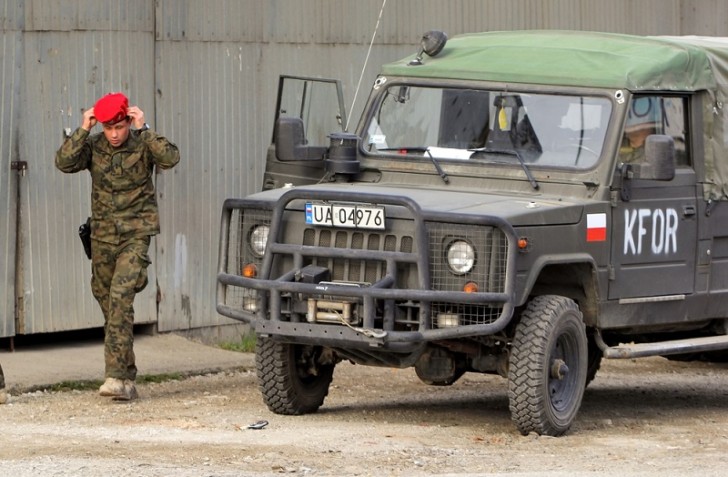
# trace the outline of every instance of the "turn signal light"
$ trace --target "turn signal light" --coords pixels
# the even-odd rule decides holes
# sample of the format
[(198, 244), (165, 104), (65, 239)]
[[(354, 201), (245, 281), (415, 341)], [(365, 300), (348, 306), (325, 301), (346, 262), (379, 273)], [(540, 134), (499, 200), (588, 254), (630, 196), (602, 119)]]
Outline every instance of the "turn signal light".
[(519, 250), (525, 250), (528, 248), (529, 242), (527, 238), (523, 237), (522, 237), (518, 239), (517, 244)]
[(474, 282), (470, 281), (463, 286), (463, 291), (466, 293), (477, 293), (479, 290), (478, 284)]
[(257, 266), (254, 264), (250, 263), (245, 265), (244, 264), (242, 271), (242, 276), (248, 278), (256, 278), (257, 276)]

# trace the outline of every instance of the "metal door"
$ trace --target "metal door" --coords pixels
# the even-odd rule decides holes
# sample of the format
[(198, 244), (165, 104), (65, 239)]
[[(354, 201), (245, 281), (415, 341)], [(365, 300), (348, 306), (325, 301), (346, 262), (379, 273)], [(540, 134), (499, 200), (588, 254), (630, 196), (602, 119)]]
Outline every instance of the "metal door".
[(677, 298), (693, 292), (695, 280), (697, 229), (696, 175), (691, 168), (678, 168), (675, 178), (671, 181), (631, 180), (632, 196), (629, 201), (619, 200), (612, 214), (612, 276), (609, 283), (609, 298), (622, 300), (661, 296)]
[[(308, 146), (328, 146), (328, 135), (342, 131), (347, 121), (343, 97), (343, 91), (340, 81), (335, 80), (289, 76), (282, 75), (279, 80), (279, 85), (275, 120), (282, 116), (301, 118)], [(309, 161), (285, 162), (278, 159), (275, 153), (275, 126), (271, 146), (268, 151), (263, 189), (270, 189), (280, 187), (287, 183), (301, 185), (319, 182), (325, 174), (323, 161)]]

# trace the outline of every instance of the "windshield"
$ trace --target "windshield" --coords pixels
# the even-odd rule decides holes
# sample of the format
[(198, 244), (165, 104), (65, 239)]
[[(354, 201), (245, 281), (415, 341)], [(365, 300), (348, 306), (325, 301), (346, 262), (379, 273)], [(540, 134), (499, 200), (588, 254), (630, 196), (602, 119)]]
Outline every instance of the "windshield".
[(370, 120), (363, 143), (367, 151), (373, 154), (426, 156), (426, 160), (432, 159), (492, 162), (525, 163), (529, 166), (547, 166), (586, 169), (595, 165), (601, 153), (611, 110), (611, 102), (604, 97), (525, 93), (482, 90), (393, 85), (388, 88), (379, 106), (377, 114)]

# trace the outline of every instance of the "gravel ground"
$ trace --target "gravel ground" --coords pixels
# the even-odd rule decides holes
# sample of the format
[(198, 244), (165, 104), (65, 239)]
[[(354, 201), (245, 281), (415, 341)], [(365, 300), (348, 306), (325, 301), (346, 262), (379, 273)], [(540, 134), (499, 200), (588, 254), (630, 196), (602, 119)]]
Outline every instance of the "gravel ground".
[[(236, 476), (303, 475), (330, 476), (519, 475), (724, 476), (728, 458), (728, 364), (671, 362), (660, 357), (634, 361), (607, 361), (587, 391), (577, 422), (566, 436), (558, 438), (519, 435), (510, 421), (505, 380), (499, 377), (467, 374), (451, 387), (431, 387), (420, 383), (412, 370), (396, 370), (339, 364), (326, 402), (318, 413), (304, 416), (281, 416), (270, 413), (261, 400), (253, 371), (226, 372), (139, 386), (140, 400), (130, 403), (111, 402), (91, 391), (37, 392), (11, 396), (10, 402), (0, 407), (0, 466), (3, 475), (24, 476)], [(270, 423), (261, 430), (248, 429), (247, 425), (263, 419)]]

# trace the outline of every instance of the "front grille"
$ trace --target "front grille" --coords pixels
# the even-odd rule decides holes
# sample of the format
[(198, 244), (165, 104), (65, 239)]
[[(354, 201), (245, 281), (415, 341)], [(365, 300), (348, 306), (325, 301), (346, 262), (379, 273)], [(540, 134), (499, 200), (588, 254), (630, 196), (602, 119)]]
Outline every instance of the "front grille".
[[(455, 224), (428, 222), (427, 227), (429, 238), (429, 247), (432, 281), (431, 285), (434, 290), (461, 291), (464, 284), (469, 281), (473, 281), (481, 285), (481, 292), (503, 292), (505, 285), (507, 250), (507, 239), (501, 230), (493, 227), (484, 226)], [(476, 263), (471, 271), (462, 275), (455, 275), (449, 268), (447, 261), (447, 248), (450, 243), (457, 240), (463, 240), (472, 244), (476, 251)]]
[[(461, 291), (468, 281), (478, 284), (480, 292), (499, 293), (505, 292), (508, 242), (506, 236), (500, 229), (488, 226), (453, 224), (434, 222), (428, 222), (427, 227), (429, 238), (429, 250), (431, 269), (431, 285), (434, 290)], [(500, 316), (502, 304), (466, 305), (450, 303), (432, 302), (433, 326), (437, 326), (437, 314), (457, 314), (460, 318), (460, 325), (482, 324), (491, 323)], [(475, 264), (470, 272), (460, 275), (454, 274), (450, 269), (447, 262), (447, 246), (455, 240), (463, 240), (472, 244), (476, 251)]]
[[(263, 259), (254, 255), (248, 243), (248, 237), (254, 225), (261, 224), (271, 225), (271, 211), (256, 209), (241, 209), (237, 208), (232, 210), (228, 235), (227, 265), (226, 272), (232, 275), (241, 275), (243, 268), (246, 264), (253, 264), (260, 268)], [(257, 294), (254, 290), (231, 286), (227, 287), (225, 304), (238, 309), (248, 308), (250, 303), (256, 300)]]
[[(383, 235), (377, 232), (371, 232), (306, 228), (303, 235), (303, 245), (310, 246), (339, 248), (344, 249), (379, 251), (396, 251), (409, 253), (413, 251), (413, 238), (407, 235), (400, 237), (391, 234)], [(373, 283), (381, 279), (386, 271), (386, 265), (383, 261), (323, 258), (312, 258), (310, 264), (325, 267), (330, 270), (332, 280), (365, 283)]]

